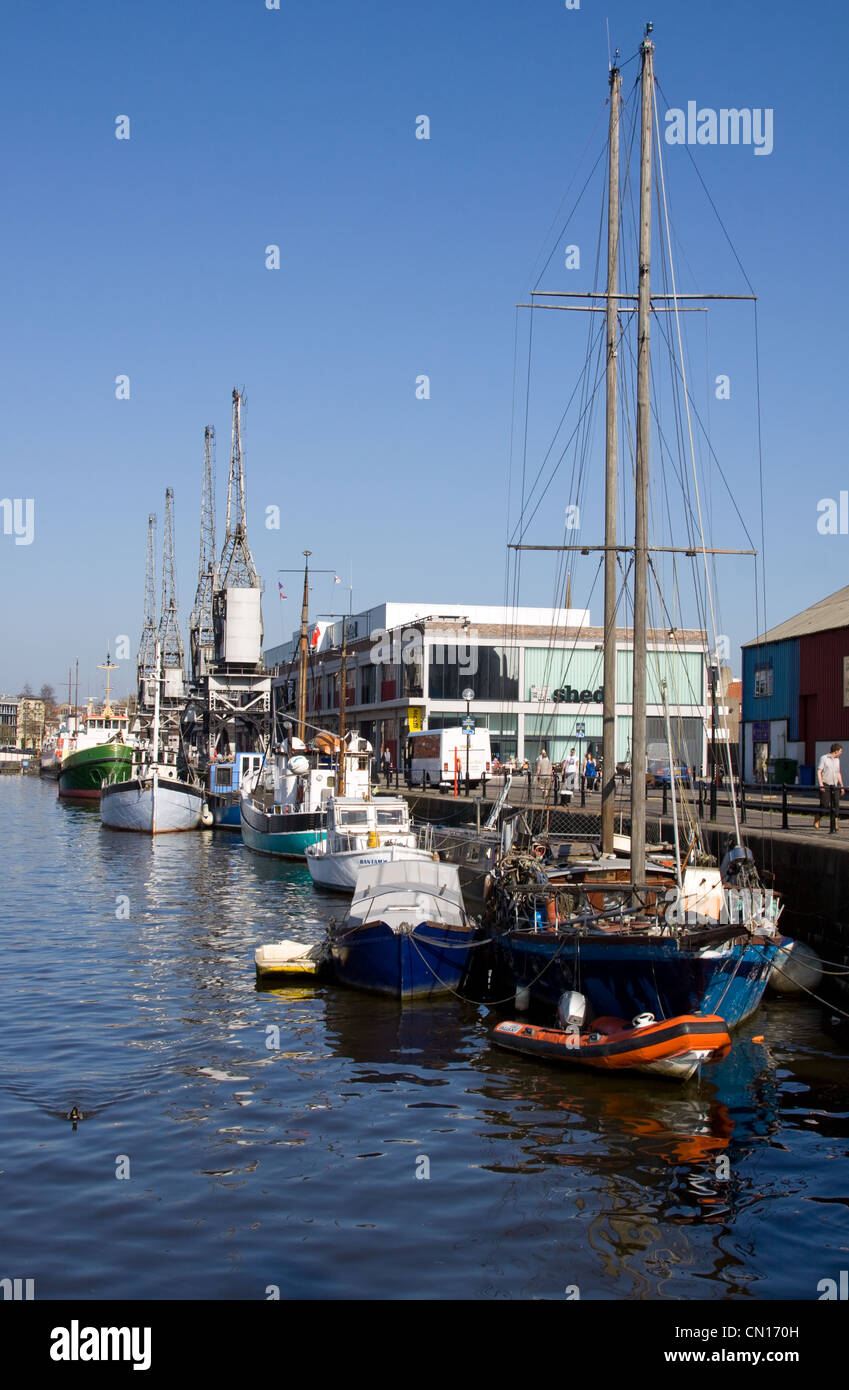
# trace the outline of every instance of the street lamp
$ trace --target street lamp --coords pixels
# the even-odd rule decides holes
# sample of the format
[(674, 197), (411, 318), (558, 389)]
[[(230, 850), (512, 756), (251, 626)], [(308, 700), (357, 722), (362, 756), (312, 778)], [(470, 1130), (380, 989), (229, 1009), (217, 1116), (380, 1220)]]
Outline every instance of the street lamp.
[(475, 696), (474, 690), (470, 687), (466, 687), (462, 692), (462, 698), (466, 703), (466, 796), (469, 797), (470, 793), (469, 763), (470, 759), (470, 741), (471, 737), (470, 718), (470, 702), (474, 700)]

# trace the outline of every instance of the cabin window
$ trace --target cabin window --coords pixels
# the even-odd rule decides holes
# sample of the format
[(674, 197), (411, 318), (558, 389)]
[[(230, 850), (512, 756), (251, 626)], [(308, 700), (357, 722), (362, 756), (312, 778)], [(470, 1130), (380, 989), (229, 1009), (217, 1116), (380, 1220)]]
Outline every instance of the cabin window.
[(399, 827), (404, 823), (402, 810), (381, 810), (379, 809), (377, 813), (377, 825), (380, 827)]
[(215, 768), (215, 788), (227, 790), (231, 789), (231, 769), (227, 766)]
[(367, 828), (368, 822), (368, 814), (366, 810), (361, 811), (358, 810), (354, 811), (345, 811), (341, 813), (339, 824), (348, 828)]

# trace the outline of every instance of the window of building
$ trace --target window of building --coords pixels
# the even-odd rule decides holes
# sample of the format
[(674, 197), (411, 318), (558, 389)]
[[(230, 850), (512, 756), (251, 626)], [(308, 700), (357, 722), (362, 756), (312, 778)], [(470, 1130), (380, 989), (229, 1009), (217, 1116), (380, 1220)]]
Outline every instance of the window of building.
[(769, 665), (755, 667), (754, 680), (754, 698), (770, 698), (773, 694), (773, 668)]
[(462, 700), (462, 689), (472, 686), (477, 701), (518, 701), (518, 684), (519, 654), (516, 648), (433, 643), (429, 650), (429, 679), (428, 692), (431, 699)]

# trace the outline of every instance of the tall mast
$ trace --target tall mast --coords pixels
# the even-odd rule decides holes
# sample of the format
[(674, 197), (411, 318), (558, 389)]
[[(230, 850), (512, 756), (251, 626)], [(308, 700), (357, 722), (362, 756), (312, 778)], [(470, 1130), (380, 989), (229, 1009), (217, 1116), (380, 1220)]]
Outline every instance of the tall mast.
[(215, 467), (215, 429), (207, 425), (204, 435), (202, 498), (198, 579), (195, 601), (190, 621), (190, 636), (192, 679), (196, 684), (207, 673), (214, 659), (213, 594), (215, 586), (215, 522), (214, 499)]
[(308, 562), (311, 551), (307, 550), (303, 552), (305, 557), (304, 582), (302, 605), (300, 645), (298, 708), (298, 736), (302, 742), (306, 742), (306, 693), (308, 638), (309, 571)]
[(163, 556), (161, 606), (158, 636), (161, 664), (164, 669), (179, 669), (182, 676), (184, 664), (184, 655), (177, 610), (173, 521), (173, 490), (167, 487), (163, 544)]
[(645, 884), (646, 730), (648, 511), (648, 460), (650, 412), (650, 298), (652, 117), (653, 95), (653, 44), (648, 37), (652, 26), (647, 24), (645, 37), (641, 47), (641, 109), (639, 241), (637, 414), (636, 418), (635, 545), (631, 781), (631, 886)]
[(617, 540), (616, 510), (618, 455), (617, 383), (618, 325), (617, 305), (619, 233), (619, 137), (621, 73), (614, 65), (610, 72), (608, 223), (606, 405), (605, 504), (603, 699), (602, 790), (601, 825), (603, 854), (613, 852), (614, 828), (616, 751), (615, 740), (617, 554), (614, 548)]
[(103, 713), (107, 717), (111, 716), (113, 712), (111, 708), (110, 699), (110, 674), (112, 670), (118, 669), (117, 663), (111, 663), (111, 657), (109, 652), (107, 651), (106, 663), (99, 663), (98, 669), (104, 669), (106, 672), (106, 700)]
[(153, 679), (155, 661), (155, 650), (157, 622), (156, 617), (155, 576), (155, 534), (156, 518), (154, 514), (149, 514), (146, 559), (144, 612), (142, 633), (137, 658), (137, 676), (139, 707), (146, 703), (147, 684)]
[(345, 777), (346, 771), (345, 750), (346, 722), (347, 652), (347, 624), (344, 616), (342, 622), (343, 634), (340, 669), (340, 743), (339, 772), (337, 793), (340, 797), (345, 795)]

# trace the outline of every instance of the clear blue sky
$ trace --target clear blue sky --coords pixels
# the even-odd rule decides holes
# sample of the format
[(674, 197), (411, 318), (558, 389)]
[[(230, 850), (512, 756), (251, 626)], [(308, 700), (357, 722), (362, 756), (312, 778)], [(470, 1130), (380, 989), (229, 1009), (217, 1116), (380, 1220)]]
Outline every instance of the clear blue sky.
[[(817, 535), (817, 500), (849, 487), (844, 435), (847, 182), (842, 56), (849, 22), (838, 0), (805, 11), (782, 0), (704, 5), (591, 3), (432, 0), (428, 5), (326, 3), (266, 9), (264, 0), (48, 4), (12, 7), (5, 16), (0, 105), (4, 135), (2, 496), (34, 498), (36, 531), (29, 547), (0, 534), (4, 610), (0, 688), (60, 684), (79, 655), (82, 694), (101, 689), (96, 666), (117, 634), (130, 634), (134, 658), (119, 671), (118, 688), (131, 690), (142, 606), (146, 516), (174, 486), (180, 604), (185, 626), (195, 588), (203, 426), (216, 425), (221, 530), (233, 384), (247, 388), (246, 454), (249, 538), (265, 585), (266, 644), (287, 637), (297, 620), (297, 582), (281, 605), (276, 574), (310, 548), (315, 566), (353, 574), (356, 608), (393, 598), (502, 602), (516, 308), (535, 282), (540, 253), (574, 240), (593, 252), (601, 203), (592, 188), (566, 232), (554, 217), (577, 169), (587, 172), (603, 143), (607, 81), (606, 20), (624, 59), (636, 52), (645, 19), (653, 19), (657, 75), (669, 104), (773, 108), (774, 152), (758, 158), (750, 147), (697, 147), (693, 152), (758, 294), (770, 624), (846, 583), (849, 537)], [(712, 312), (708, 371), (732, 373), (732, 400), (711, 406), (724, 462), (757, 538), (751, 311)], [(663, 150), (682, 248), (680, 289), (746, 289), (680, 148)], [(577, 315), (549, 314), (540, 334), (541, 412), (529, 431), (533, 447), (545, 447), (556, 392), (569, 393), (586, 335)], [(737, 644), (753, 635), (753, 608), (734, 569), (721, 623)], [(570, 277), (557, 250), (545, 286), (591, 288), (592, 253)], [(522, 602), (550, 601), (550, 568), (528, 561)], [(559, 540), (566, 495), (554, 485), (551, 514), (535, 527), (533, 538)], [(743, 545), (739, 529), (714, 526), (715, 544)], [(114, 378), (130, 375), (131, 400), (115, 400)], [(115, 116), (130, 116), (131, 140), (114, 139)], [(282, 269), (265, 269), (267, 244), (280, 245)], [(431, 377), (431, 400), (415, 399), (417, 374)], [(266, 506), (281, 507), (281, 530), (264, 528)], [(430, 116), (431, 140), (414, 138), (417, 115)], [(344, 593), (317, 587), (316, 612)]]

